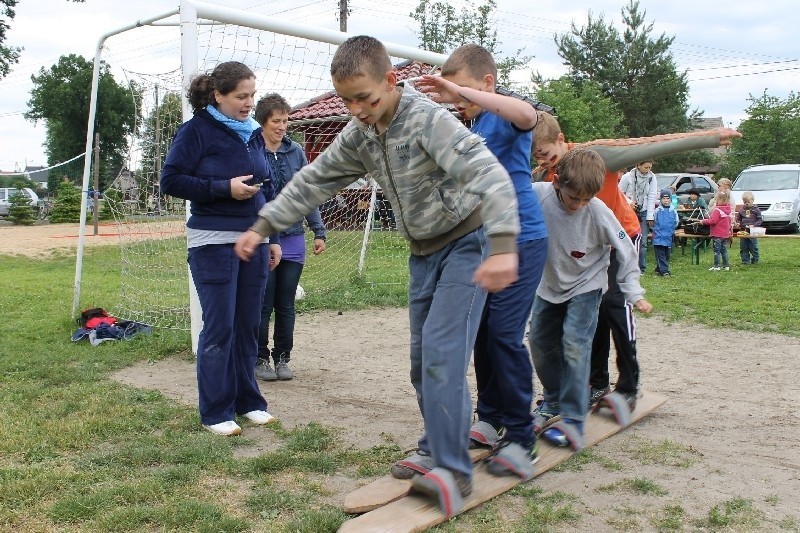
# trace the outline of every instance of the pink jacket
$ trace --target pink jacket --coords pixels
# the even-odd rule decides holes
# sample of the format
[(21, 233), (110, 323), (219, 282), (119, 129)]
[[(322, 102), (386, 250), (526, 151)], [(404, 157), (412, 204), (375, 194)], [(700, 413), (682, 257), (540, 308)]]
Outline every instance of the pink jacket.
[(711, 226), (710, 233), (711, 237), (724, 238), (728, 239), (731, 235), (731, 206), (728, 204), (714, 206), (709, 218), (702, 220), (702, 224)]

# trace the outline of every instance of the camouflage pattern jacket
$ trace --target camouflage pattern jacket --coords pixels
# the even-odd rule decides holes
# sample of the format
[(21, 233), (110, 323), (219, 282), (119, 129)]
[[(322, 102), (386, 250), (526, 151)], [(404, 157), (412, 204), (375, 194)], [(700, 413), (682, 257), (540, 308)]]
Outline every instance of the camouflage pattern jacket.
[(484, 224), (492, 254), (515, 252), (519, 225), (516, 196), (513, 185), (506, 171), (477, 135), (472, 133), (447, 110), (408, 85), (397, 85), (401, 94), (398, 106), (386, 132), (378, 136), (373, 127), (352, 119), (328, 148), (311, 163), (299, 170), (274, 200), (261, 209), (259, 220), (250, 228), (263, 235), (269, 235), (286, 228), (350, 184), (368, 175), (380, 185), (396, 216), (398, 230), (409, 240), (411, 253), (415, 255), (428, 255), (443, 248), (450, 243)]

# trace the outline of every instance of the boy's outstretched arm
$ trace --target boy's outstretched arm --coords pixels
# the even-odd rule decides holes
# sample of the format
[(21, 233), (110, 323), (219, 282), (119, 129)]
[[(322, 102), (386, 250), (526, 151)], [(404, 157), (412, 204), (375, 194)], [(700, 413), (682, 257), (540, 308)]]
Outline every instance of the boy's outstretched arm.
[(439, 103), (455, 103), (463, 101), (468, 101), (510, 122), (519, 129), (525, 131), (533, 130), (538, 122), (537, 110), (528, 103), (520, 99), (491, 92), (482, 91), (457, 85), (439, 76), (429, 75), (423, 75), (415, 84), (416, 88), (422, 92), (429, 95), (433, 100)]

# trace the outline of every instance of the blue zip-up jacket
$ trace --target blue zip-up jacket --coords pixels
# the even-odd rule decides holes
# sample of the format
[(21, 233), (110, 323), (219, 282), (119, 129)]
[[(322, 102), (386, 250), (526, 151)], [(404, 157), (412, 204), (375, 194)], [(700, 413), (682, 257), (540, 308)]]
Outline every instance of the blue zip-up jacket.
[[(203, 230), (246, 231), (257, 219), (258, 212), (266, 203), (265, 198), (272, 199), (275, 194), (270, 165), (266, 165), (266, 150), (260, 127), (254, 131), (247, 144), (232, 130), (214, 118), (205, 110), (198, 110), (193, 117), (178, 129), (166, 158), (160, 181), (162, 193), (191, 201), (191, 214), (186, 227)], [(236, 200), (231, 196), (230, 181), (234, 177), (253, 174), (253, 179), (248, 183), (262, 183), (263, 194), (256, 194), (245, 200)]]
[(672, 246), (674, 232), (679, 223), (679, 219), (677, 211), (670, 205), (667, 208), (660, 204), (655, 210), (654, 216), (653, 235), (653, 246)]
[[(308, 163), (302, 147), (287, 136), (284, 136), (277, 151), (273, 152), (266, 148), (266, 157), (272, 172), (273, 180), (275, 187), (275, 194), (279, 193), (296, 172)], [(315, 239), (326, 240), (326, 229), (322, 220), (319, 208), (315, 209), (305, 217), (309, 227), (313, 231)], [(288, 236), (305, 234), (302, 219), (280, 233), (281, 236)]]

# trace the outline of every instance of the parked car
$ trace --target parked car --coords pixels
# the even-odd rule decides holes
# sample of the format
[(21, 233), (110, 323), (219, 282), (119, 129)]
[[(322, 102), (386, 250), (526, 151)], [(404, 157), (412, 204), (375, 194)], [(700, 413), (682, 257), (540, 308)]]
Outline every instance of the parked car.
[(710, 177), (698, 174), (682, 173), (660, 173), (656, 174), (659, 191), (674, 185), (678, 198), (680, 204), (685, 204), (688, 200), (688, 191), (693, 188), (697, 189), (703, 199), (708, 203), (713, 198), (717, 191), (717, 185)]
[(753, 192), (756, 205), (760, 208), (763, 220), (763, 227), (773, 230), (796, 232), (800, 226), (800, 164), (782, 164), (778, 165), (759, 165), (750, 167), (742, 171), (734, 182), (732, 189), (732, 205), (742, 205), (742, 194), (747, 191)]
[[(9, 212), (10, 202), (11, 197), (19, 191), (14, 188), (0, 188), (0, 216), (8, 216)], [(37, 207), (39, 200), (38, 195), (31, 188), (24, 188), (20, 191), (30, 199), (29, 205), (34, 208)]]

